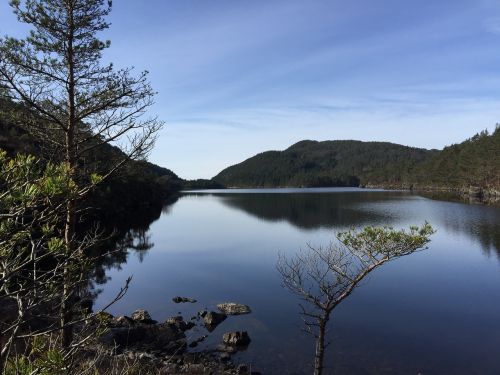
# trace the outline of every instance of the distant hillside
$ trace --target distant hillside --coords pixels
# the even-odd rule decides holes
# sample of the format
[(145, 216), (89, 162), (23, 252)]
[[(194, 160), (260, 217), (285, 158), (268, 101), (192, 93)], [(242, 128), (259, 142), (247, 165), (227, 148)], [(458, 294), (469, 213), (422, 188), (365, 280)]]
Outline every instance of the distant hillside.
[(410, 182), (415, 188), (432, 189), (446, 189), (459, 190), (464, 193), (500, 196), (500, 127), (498, 126), (492, 134), (484, 131), (461, 143), (446, 147), (432, 158), (423, 163), (412, 173)]
[(296, 143), (284, 151), (270, 151), (259, 154), (240, 163), (225, 169), (212, 179), (217, 182), (229, 187), (303, 187), (380, 185), (401, 186), (407, 182), (417, 165), (429, 160), (438, 153), (438, 151), (415, 148), (384, 142), (338, 141), (325, 141), (321, 142), (307, 140)]
[[(122, 215), (155, 205), (161, 205), (165, 199), (182, 188), (184, 181), (170, 170), (146, 161), (137, 161), (131, 160), (113, 175), (102, 185), (97, 188), (89, 198), (91, 205), (100, 208), (95, 211), (97, 215), (111, 218), (115, 220)], [(21, 120), (27, 112), (22, 106), (4, 98), (0, 98), (0, 149), (6, 150), (10, 155), (20, 152), (35, 155), (43, 160), (59, 161), (61, 152), (47, 145), (42, 143), (26, 131)], [(81, 162), (87, 169), (103, 173), (116, 161), (124, 158), (122, 151), (116, 147), (105, 144), (96, 149), (92, 154), (87, 155)]]

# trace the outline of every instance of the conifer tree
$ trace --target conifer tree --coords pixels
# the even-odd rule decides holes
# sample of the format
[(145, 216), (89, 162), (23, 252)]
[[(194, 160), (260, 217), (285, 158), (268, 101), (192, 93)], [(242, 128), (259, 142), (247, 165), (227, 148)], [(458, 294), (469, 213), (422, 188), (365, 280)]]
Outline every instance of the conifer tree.
[[(128, 160), (142, 158), (148, 153), (154, 142), (156, 133), (163, 124), (155, 118), (144, 118), (146, 111), (153, 103), (154, 92), (147, 79), (147, 71), (133, 77), (131, 69), (116, 70), (112, 64), (101, 64), (103, 51), (110, 46), (110, 42), (99, 39), (99, 34), (110, 26), (105, 17), (111, 12), (111, 1), (96, 0), (12, 0), (10, 4), (19, 21), (32, 28), (25, 39), (6, 37), (0, 40), (0, 85), (11, 99), (24, 105), (28, 110), (23, 118), (19, 119), (28, 130), (53, 148), (55, 156), (63, 159), (69, 174), (69, 180), (79, 191), (66, 201), (64, 232), (64, 244), (69, 255), (74, 252), (78, 219), (77, 202), (83, 198), (98, 179), (106, 178)], [(86, 161), (106, 143), (120, 147), (124, 152), (122, 158), (111, 163), (97, 176), (87, 169)], [(63, 345), (68, 348), (73, 338), (67, 323), (71, 318), (72, 290), (66, 282), (62, 294), (60, 324), (64, 328)], [(64, 269), (64, 277), (69, 279), (69, 266)]]

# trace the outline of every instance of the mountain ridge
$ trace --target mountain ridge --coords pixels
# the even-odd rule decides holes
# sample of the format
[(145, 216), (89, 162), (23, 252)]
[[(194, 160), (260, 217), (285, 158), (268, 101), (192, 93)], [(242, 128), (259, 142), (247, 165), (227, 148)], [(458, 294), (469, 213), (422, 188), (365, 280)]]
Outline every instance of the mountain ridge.
[[(416, 163), (425, 160), (438, 151), (400, 145), (388, 142), (367, 142), (355, 140), (329, 140), (325, 141), (303, 140), (295, 143), (282, 151), (264, 151), (225, 169), (212, 178), (215, 181), (229, 187), (275, 187), (279, 186), (296, 187), (341, 186), (359, 186), (367, 183), (382, 182), (389, 180), (389, 166), (398, 171), (399, 175), (403, 174)], [(398, 183), (400, 178), (390, 179), (392, 183)]]
[(222, 170), (212, 180), (227, 187), (306, 187), (349, 186), (454, 191), (460, 194), (480, 196), (500, 196), (500, 126), (491, 135), (485, 130), (462, 142), (445, 147), (441, 150), (421, 148), (380, 141), (338, 140), (317, 141), (313, 140), (301, 140), (281, 151), (264, 151)]

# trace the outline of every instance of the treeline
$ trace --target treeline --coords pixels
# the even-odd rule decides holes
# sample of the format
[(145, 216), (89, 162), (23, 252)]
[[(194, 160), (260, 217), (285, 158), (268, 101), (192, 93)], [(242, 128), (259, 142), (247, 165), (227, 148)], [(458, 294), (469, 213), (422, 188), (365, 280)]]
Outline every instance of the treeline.
[(384, 142), (349, 141), (301, 141), (283, 151), (270, 151), (259, 154), (239, 164), (229, 167), (218, 174), (213, 180), (229, 187), (308, 187), (345, 186), (361, 186), (369, 184), (385, 184), (398, 185), (404, 183), (417, 165), (433, 157), (438, 151), (415, 148)]
[(270, 151), (259, 154), (236, 165), (227, 168), (212, 179), (228, 187), (313, 187), (346, 186), (429, 189), (442, 190), (475, 191), (481, 194), (497, 194), (500, 190), (500, 130), (498, 126), (492, 134), (484, 131), (461, 143), (446, 147), (441, 151), (415, 148), (384, 142), (338, 141), (301, 141), (282, 151)]

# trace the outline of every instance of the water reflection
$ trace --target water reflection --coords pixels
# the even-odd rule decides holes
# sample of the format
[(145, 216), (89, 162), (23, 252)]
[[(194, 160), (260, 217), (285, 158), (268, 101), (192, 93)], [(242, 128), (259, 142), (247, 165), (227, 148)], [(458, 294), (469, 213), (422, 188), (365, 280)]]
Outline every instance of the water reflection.
[(230, 207), (242, 210), (255, 217), (272, 222), (285, 221), (299, 228), (312, 230), (320, 228), (330, 228), (336, 226), (349, 227), (355, 225), (375, 223), (384, 219), (384, 215), (376, 211), (362, 210), (363, 203), (385, 203), (398, 200), (403, 197), (407, 197), (407, 193), (393, 192), (367, 192), (320, 193), (316, 194), (305, 193), (289, 194), (253, 194), (249, 193), (219, 195), (222, 203)]
[[(264, 193), (259, 194), (245, 193), (219, 194), (210, 192), (210, 195), (216, 197), (226, 206), (243, 211), (250, 215), (269, 222), (276, 222), (285, 221), (300, 229), (313, 230), (320, 228), (357, 227), (382, 223), (390, 225), (406, 220), (410, 223), (414, 212), (418, 210), (426, 212), (427, 220), (440, 225), (449, 231), (459, 234), (466, 234), (474, 240), (478, 240), (486, 254), (494, 252), (500, 259), (500, 210), (495, 207), (472, 205), (442, 201), (432, 201), (407, 192), (394, 192), (366, 191), (364, 192), (320, 193), (316, 194), (304, 193), (286, 194)], [(189, 193), (195, 196), (208, 196), (199, 193), (197, 194)], [(404, 200), (404, 205), (399, 204)]]
[(470, 205), (458, 203), (434, 202), (443, 208), (440, 212), (440, 222), (446, 230), (458, 235), (465, 234), (474, 240), (479, 242), (485, 254), (491, 255), (494, 254), (500, 258), (500, 209), (490, 206)]
[(135, 254), (141, 263), (147, 255), (148, 251), (154, 247), (154, 243), (151, 239), (150, 229), (150, 225), (154, 222), (159, 219), (162, 214), (168, 214), (171, 206), (179, 199), (179, 196), (173, 196), (161, 205), (152, 207), (136, 212), (129, 217), (118, 220), (114, 223), (107, 223), (106, 228), (103, 232), (107, 233), (111, 236), (95, 250), (93, 255), (99, 257), (99, 261), (93, 271), (90, 278), (92, 283), (91, 287), (97, 295), (100, 291), (95, 288), (95, 284), (100, 285), (104, 284), (111, 279), (107, 274), (111, 270), (121, 270), (131, 254)]
[[(114, 314), (129, 314), (137, 308), (146, 308), (159, 322), (180, 311), (186, 316), (193, 316), (202, 308), (215, 308), (216, 303), (232, 300), (250, 305), (253, 314), (228, 319), (217, 328), (205, 344), (214, 348), (225, 331), (248, 330), (253, 343), (242, 357), (262, 373), (279, 374), (310, 373), (311, 339), (298, 333), (302, 323), (297, 311), (297, 299), (282, 288), (275, 267), (278, 251), (294, 252), (309, 242), (320, 245), (329, 243), (334, 231), (348, 227), (389, 224), (399, 228), (428, 221), (437, 229), (429, 250), (387, 265), (339, 307), (333, 322), (332, 344), (327, 365), (337, 373), (500, 373), (500, 363), (488, 352), (491, 347), (500, 347), (500, 268), (498, 262), (488, 256), (500, 253), (500, 209), (437, 201), (401, 192), (332, 192), (327, 193), (257, 194), (227, 192), (191, 193), (181, 196), (178, 201), (157, 210), (148, 219), (125, 228), (113, 245), (120, 250), (103, 261), (97, 271), (103, 292), (96, 300), (96, 309), (102, 306), (114, 296), (126, 277), (133, 275), (132, 285), (126, 297), (109, 311)], [(177, 295), (194, 297), (200, 302), (187, 306), (174, 305), (170, 299)]]
[(144, 229), (131, 229), (118, 241), (116, 246), (117, 250), (127, 252), (125, 251), (131, 250), (135, 251), (139, 258), (140, 262), (142, 262), (148, 250), (152, 248), (155, 244), (151, 241), (151, 237), (148, 233), (149, 231), (149, 227)]

